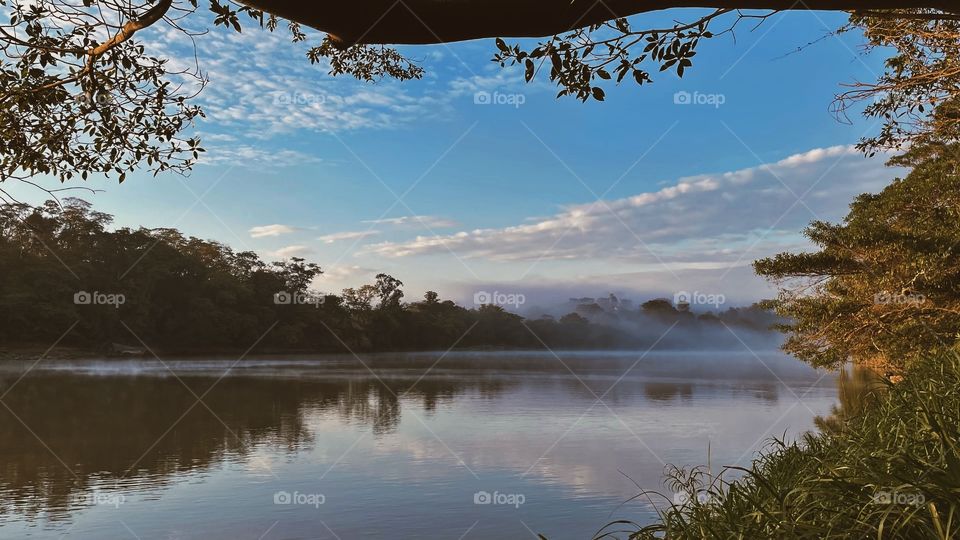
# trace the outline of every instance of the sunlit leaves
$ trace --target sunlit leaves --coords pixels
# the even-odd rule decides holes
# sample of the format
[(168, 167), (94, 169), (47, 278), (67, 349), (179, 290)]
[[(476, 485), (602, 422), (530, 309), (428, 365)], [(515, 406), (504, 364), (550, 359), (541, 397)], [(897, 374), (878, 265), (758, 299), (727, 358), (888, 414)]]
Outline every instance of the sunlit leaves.
[[(834, 110), (844, 120), (849, 110), (857, 104), (863, 104), (863, 114), (882, 123), (879, 132), (863, 139), (858, 147), (871, 155), (886, 150), (905, 150), (912, 153), (916, 147), (927, 153), (960, 139), (960, 22), (955, 17), (939, 19), (923, 17), (931, 14), (931, 10), (903, 10), (889, 14), (900, 13), (904, 17), (884, 16), (852, 16), (850, 24), (842, 28), (840, 32), (861, 31), (867, 38), (866, 50), (879, 49), (886, 55), (892, 53), (885, 62), (885, 69), (876, 82), (857, 82), (846, 85), (850, 88), (836, 98)], [(922, 18), (910, 18), (917, 14)]]
[(934, 157), (922, 160), (906, 178), (894, 182), (878, 194), (863, 194), (854, 201), (847, 217), (839, 224), (814, 221), (804, 234), (820, 251), (801, 253), (785, 253), (755, 262), (756, 272), (780, 284), (780, 296), (769, 304), (791, 320), (785, 350), (818, 366), (839, 366), (850, 359), (878, 361), (903, 369), (912, 361), (938, 350), (956, 347), (960, 333), (960, 297), (956, 285), (960, 279), (960, 175), (956, 174), (960, 163), (960, 148), (956, 144), (940, 149)]
[[(75, 11), (58, 2), (13, 2), (9, 5), (12, 15), (0, 39), (0, 180), (45, 174), (65, 181), (76, 177), (85, 179), (95, 174), (116, 175), (123, 181), (129, 172), (144, 166), (155, 174), (165, 170), (188, 171), (202, 150), (197, 139), (180, 135), (201, 113), (169, 79), (168, 61), (149, 56), (134, 40), (114, 38), (120, 35), (115, 22), (104, 19), (103, 12), (119, 13), (121, 23), (138, 20), (154, 7), (165, 8), (159, 0), (135, 9), (125, 2), (86, 2), (90, 11)], [(91, 53), (111, 36), (117, 43), (98, 54)]]
[[(185, 134), (204, 113), (190, 101), (206, 83), (198, 68), (187, 71), (171, 68), (170, 60), (151, 56), (133, 34), (152, 24), (163, 24), (174, 31), (185, 32), (177, 20), (198, 8), (198, 0), (151, 0), (134, 4), (119, 0), (83, 0), (81, 5), (63, 1), (0, 0), (11, 18), (0, 34), (0, 180), (27, 179), (37, 175), (49, 175), (63, 181), (103, 174), (125, 180), (129, 172), (145, 168), (155, 175), (163, 171), (189, 172), (203, 151), (199, 139)], [(403, 80), (421, 78), (424, 70), (390, 47), (340, 44), (328, 37), (307, 53), (310, 62), (326, 64), (333, 75), (347, 74), (368, 82), (390, 77)], [(271, 31), (278, 29), (277, 17), (230, 0), (208, 0), (214, 26), (240, 32), (246, 19)], [(287, 25), (293, 42), (308, 40), (308, 35), (295, 23)]]

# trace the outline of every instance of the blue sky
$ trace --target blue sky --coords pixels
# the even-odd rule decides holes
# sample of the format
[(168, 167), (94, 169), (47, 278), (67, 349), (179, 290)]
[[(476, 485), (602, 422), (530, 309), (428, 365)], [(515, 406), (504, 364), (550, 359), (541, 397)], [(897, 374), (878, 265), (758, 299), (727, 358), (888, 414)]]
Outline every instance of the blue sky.
[[(430, 289), (464, 302), (479, 290), (523, 293), (535, 301), (614, 292), (639, 299), (684, 290), (723, 294), (735, 303), (771, 295), (768, 286), (750, 274), (749, 261), (783, 250), (807, 248), (798, 232), (812, 219), (841, 219), (854, 194), (881, 189), (898, 172), (884, 169), (881, 158), (866, 160), (849, 146), (877, 128), (860, 118), (840, 124), (828, 110), (840, 83), (875, 79), (883, 58), (859, 55), (857, 34), (826, 38), (795, 54), (788, 54), (843, 24), (842, 14), (797, 12), (772, 18), (756, 29), (744, 23), (736, 33), (706, 41), (684, 78), (654, 73), (654, 85), (608, 87), (606, 103), (555, 99), (556, 90), (546, 79), (525, 85), (518, 70), (504, 70), (489, 60), (495, 51), (493, 40), (402, 49), (426, 68), (424, 81), (367, 83), (332, 76), (305, 60), (303, 44), (290, 44), (286, 36), (249, 28), (239, 35), (218, 28), (200, 39), (200, 64), (211, 81), (199, 100), (208, 117), (197, 125), (210, 154), (189, 178), (133, 174), (122, 186), (96, 179), (87, 184), (105, 192), (82, 196), (116, 217), (117, 226), (176, 227), (191, 235), (222, 241), (238, 249), (253, 249), (269, 260), (295, 254), (317, 262), (328, 271), (316, 288), (333, 292), (370, 281), (381, 270), (405, 281), (409, 298)], [(145, 35), (145, 46), (170, 55), (183, 67), (194, 62), (189, 45), (173, 31)], [(634, 17), (636, 27), (693, 12)], [(722, 104), (675, 104), (678, 91), (703, 100)], [(477, 104), (477, 93), (504, 103)], [(210, 18), (198, 12), (192, 24), (204, 26)], [(18, 190), (27, 200), (40, 195)]]

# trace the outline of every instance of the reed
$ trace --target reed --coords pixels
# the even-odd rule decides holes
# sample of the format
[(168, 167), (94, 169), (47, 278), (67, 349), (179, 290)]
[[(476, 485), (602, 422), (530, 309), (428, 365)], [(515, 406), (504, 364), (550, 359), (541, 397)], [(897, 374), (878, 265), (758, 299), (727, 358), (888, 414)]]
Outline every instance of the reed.
[(874, 390), (872, 404), (843, 419), (838, 429), (807, 434), (794, 443), (775, 438), (748, 468), (729, 467), (717, 476), (704, 467), (690, 469), (670, 468), (665, 487), (689, 495), (683, 503), (658, 492), (639, 493), (658, 508), (658, 521), (646, 525), (623, 520), (612, 522), (598, 532), (595, 538), (663, 539), (763, 539), (880, 538), (937, 539), (960, 538), (960, 358), (955, 354), (918, 363), (899, 384), (887, 384), (881, 393)]

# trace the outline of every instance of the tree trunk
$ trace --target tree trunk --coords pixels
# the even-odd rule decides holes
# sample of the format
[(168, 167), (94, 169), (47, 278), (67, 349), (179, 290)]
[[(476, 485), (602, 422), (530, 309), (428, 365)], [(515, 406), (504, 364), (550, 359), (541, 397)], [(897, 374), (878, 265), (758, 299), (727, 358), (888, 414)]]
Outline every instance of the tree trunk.
[(673, 8), (729, 8), (775, 10), (827, 10), (840, 11), (930, 8), (953, 14), (960, 14), (960, 6), (956, 0), (349, 0), (334, 2), (318, 0), (240, 0), (246, 4), (328, 33), (341, 43), (423, 44), (449, 42), (488, 37), (537, 37), (554, 35), (571, 29), (630, 15)]

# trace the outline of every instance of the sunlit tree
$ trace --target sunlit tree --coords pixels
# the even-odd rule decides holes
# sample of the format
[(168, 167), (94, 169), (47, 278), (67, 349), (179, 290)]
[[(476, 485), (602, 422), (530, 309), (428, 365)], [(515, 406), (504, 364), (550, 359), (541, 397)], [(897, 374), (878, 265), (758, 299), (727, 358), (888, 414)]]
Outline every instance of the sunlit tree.
[(960, 335), (960, 146), (944, 147), (938, 156), (919, 164), (906, 178), (898, 179), (880, 193), (859, 195), (842, 223), (813, 222), (804, 233), (820, 249), (806, 253), (784, 253), (755, 262), (756, 272), (780, 284), (780, 296), (769, 305), (793, 321), (782, 328), (790, 333), (784, 349), (814, 365), (836, 367), (849, 359), (876, 364), (891, 373), (899, 372), (920, 357), (956, 348)]

